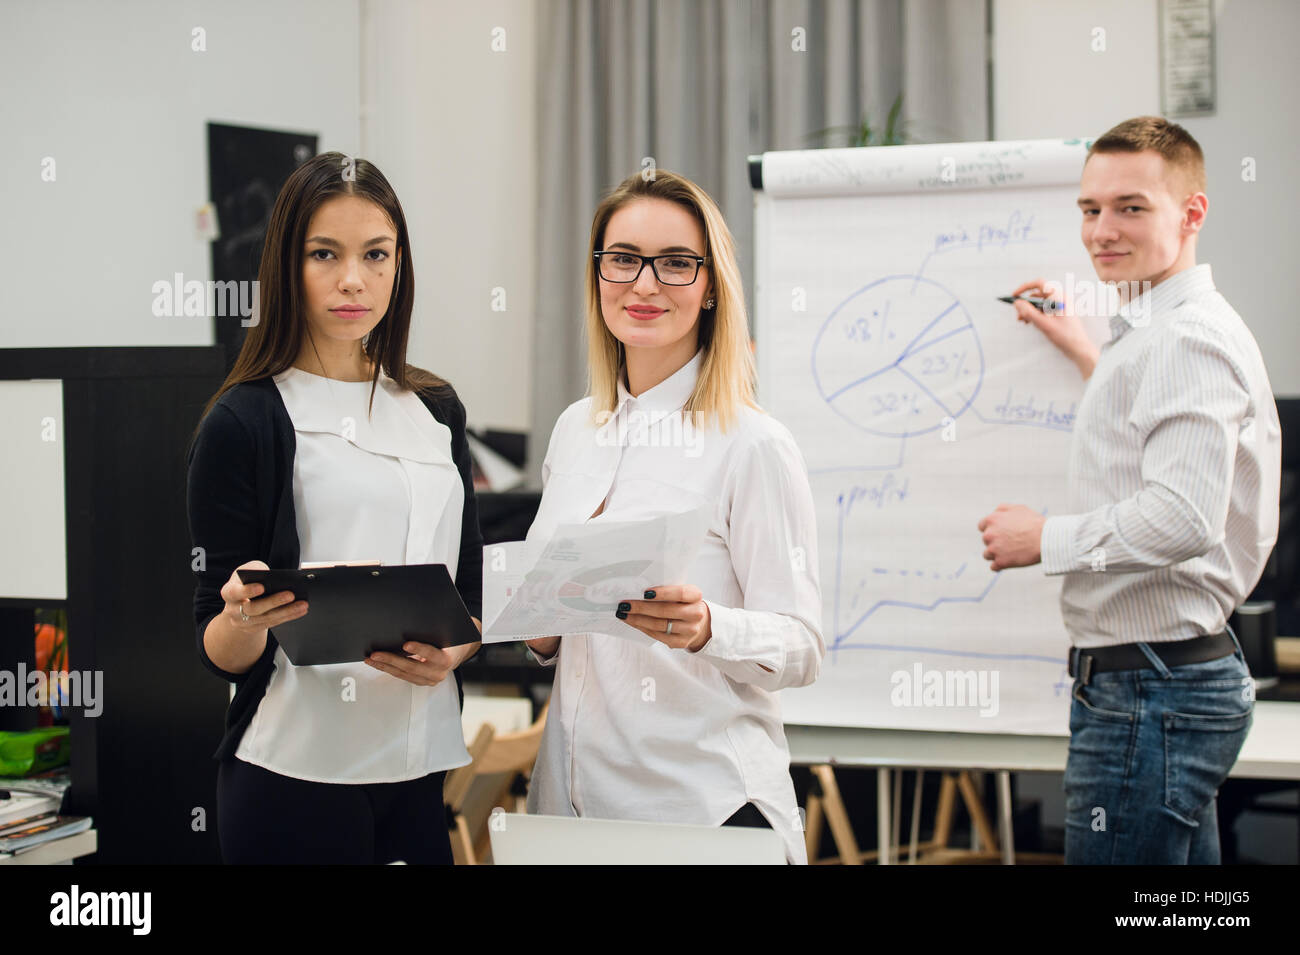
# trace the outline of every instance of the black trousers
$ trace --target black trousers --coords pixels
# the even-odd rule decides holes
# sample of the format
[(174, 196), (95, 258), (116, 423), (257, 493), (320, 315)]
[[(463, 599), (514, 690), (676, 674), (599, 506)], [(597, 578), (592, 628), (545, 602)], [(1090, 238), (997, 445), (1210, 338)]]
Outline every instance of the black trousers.
[(747, 803), (723, 823), (724, 826), (738, 826), (758, 828), (772, 828), (767, 820), (753, 803)]
[(411, 864), (453, 864), (443, 801), (444, 772), (396, 783), (340, 784), (310, 782), (279, 774), (235, 758), (220, 762), (217, 791), (218, 831), (223, 861), (228, 864), (384, 864), (398, 860)]

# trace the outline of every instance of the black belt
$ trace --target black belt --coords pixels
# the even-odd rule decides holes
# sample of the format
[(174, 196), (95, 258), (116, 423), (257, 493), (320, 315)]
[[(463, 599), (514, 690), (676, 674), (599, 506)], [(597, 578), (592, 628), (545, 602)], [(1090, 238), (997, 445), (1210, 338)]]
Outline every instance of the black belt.
[[(1135, 643), (1114, 646), (1084, 649), (1072, 648), (1069, 658), (1069, 675), (1073, 677), (1081, 673), (1084, 685), (1089, 683), (1091, 675), (1103, 672), (1152, 668), (1152, 663)], [(1148, 643), (1149, 647), (1169, 668), (1213, 660), (1234, 653), (1237, 647), (1227, 631), (1213, 635), (1207, 635), (1179, 641)]]

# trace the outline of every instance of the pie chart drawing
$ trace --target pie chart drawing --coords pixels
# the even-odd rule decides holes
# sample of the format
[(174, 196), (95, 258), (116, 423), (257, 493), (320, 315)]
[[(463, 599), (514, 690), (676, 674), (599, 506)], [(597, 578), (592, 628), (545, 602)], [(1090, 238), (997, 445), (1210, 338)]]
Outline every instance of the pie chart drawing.
[(557, 595), (560, 603), (579, 612), (599, 612), (611, 609), (611, 605), (627, 598), (628, 594), (637, 594), (644, 590), (641, 576), (651, 564), (651, 560), (630, 560), (579, 572), (561, 584)]
[(968, 409), (982, 387), (985, 365), (980, 341), (965, 305), (950, 291), (935, 281), (913, 275), (895, 275), (882, 278), (860, 289), (834, 309), (817, 334), (812, 350), (812, 374), (821, 396), (837, 415), (865, 433), (894, 438), (912, 437), (933, 431), (958, 418)]

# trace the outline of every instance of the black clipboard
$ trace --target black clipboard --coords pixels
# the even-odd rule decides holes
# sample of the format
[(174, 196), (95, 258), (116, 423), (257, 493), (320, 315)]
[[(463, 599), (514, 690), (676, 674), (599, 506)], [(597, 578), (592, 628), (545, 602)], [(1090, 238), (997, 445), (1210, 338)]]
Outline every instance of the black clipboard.
[(445, 564), (338, 566), (307, 569), (238, 569), (241, 582), (264, 584), (264, 597), (291, 590), (296, 600), (305, 600), (310, 604), (307, 615), (273, 627), (274, 636), (294, 666), (308, 666), (360, 662), (376, 650), (407, 656), (401, 645), (412, 640), (444, 649), (480, 641), (480, 634), (453, 583)]

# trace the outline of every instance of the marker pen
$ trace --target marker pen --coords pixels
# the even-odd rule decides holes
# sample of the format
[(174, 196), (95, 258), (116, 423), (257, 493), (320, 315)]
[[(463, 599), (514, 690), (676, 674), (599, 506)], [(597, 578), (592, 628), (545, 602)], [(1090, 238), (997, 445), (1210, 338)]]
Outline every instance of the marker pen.
[(1064, 311), (1064, 304), (1056, 300), (1048, 298), (1037, 298), (1024, 295), (1019, 296), (1004, 296), (998, 297), (999, 301), (1010, 304), (1017, 300), (1026, 301), (1035, 308), (1045, 313), (1052, 312)]

